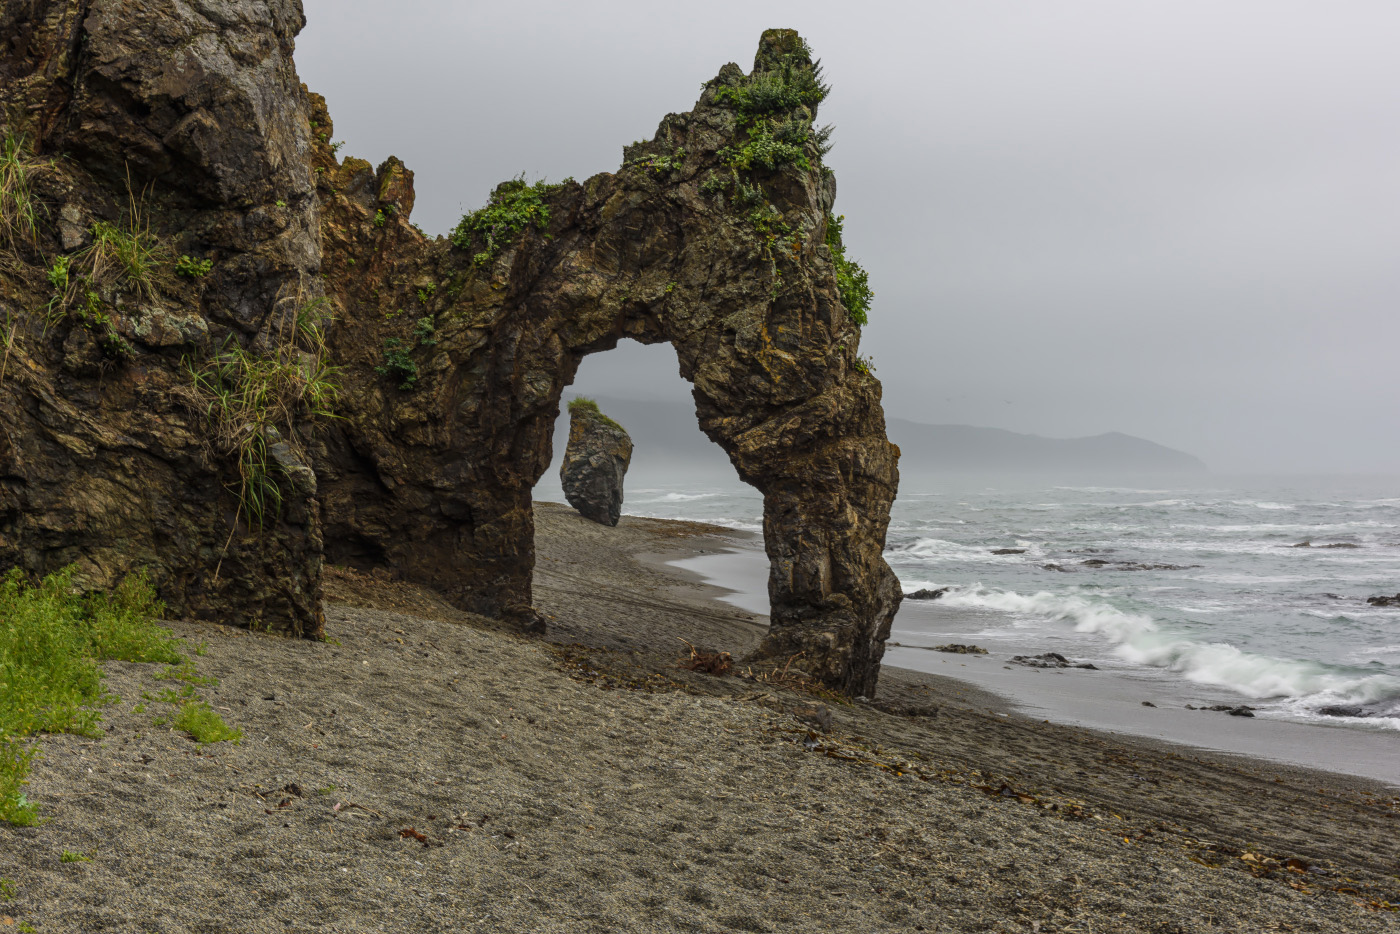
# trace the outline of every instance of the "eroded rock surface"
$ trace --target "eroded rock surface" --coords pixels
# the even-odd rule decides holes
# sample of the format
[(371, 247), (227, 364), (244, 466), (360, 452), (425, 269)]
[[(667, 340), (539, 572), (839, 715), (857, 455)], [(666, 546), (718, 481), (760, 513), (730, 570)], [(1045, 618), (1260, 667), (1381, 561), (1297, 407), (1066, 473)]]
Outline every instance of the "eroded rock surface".
[[(240, 515), (241, 469), (238, 456), (214, 440), (205, 395), (195, 391), (193, 371), (211, 376), (215, 359), (264, 360), (299, 351), (288, 339), (301, 309), (319, 295), (319, 223), (307, 160), (310, 150), (305, 97), (292, 65), (293, 40), (304, 20), (296, 0), (189, 4), (166, 0), (134, 4), (105, 0), (6, 0), (0, 8), (0, 130), (19, 155), (36, 224), (0, 244), (0, 318), (9, 337), (0, 382), (0, 562), (43, 574), (73, 563), (83, 585), (108, 588), (131, 571), (146, 571), (175, 614), (207, 616), (304, 635), (320, 634), (321, 537), (314, 478), (299, 438), (311, 422), (294, 401), (279, 436), (241, 436), (280, 455), (291, 482), (280, 482), (281, 505), (258, 528)], [(99, 239), (147, 250), (151, 269), (133, 274), (91, 253)], [(179, 255), (210, 263), (203, 275), (174, 275)]]
[(590, 400), (577, 399), (569, 404), (570, 432), (560, 471), (562, 488), (568, 503), (588, 519), (605, 525), (616, 526), (619, 520), (624, 497), (624, 481), (633, 450), (631, 438), (622, 426), (599, 411), (598, 406)]
[(461, 607), (533, 623), (531, 489), (551, 461), (551, 436), (562, 392), (585, 355), (613, 348), (620, 338), (671, 343), (693, 392), (701, 430), (725, 449), (742, 479), (764, 492), (772, 629), (762, 653), (782, 660), (801, 654), (803, 667), (826, 683), (856, 694), (870, 694), (901, 589), (881, 555), (897, 478), (897, 450), (886, 438), (879, 383), (858, 356), (860, 330), (836, 279), (835, 178), (820, 163), (822, 140), (813, 127), (819, 95), (797, 100), (814, 75), (806, 45), (790, 30), (765, 33), (751, 76), (730, 64), (707, 84), (693, 112), (666, 116), (652, 140), (626, 148), (620, 171), (550, 186), (507, 183), (448, 240), (426, 241), (408, 224), (412, 175), (394, 160), (378, 168), (317, 149), (327, 281), (347, 313), (331, 334), (333, 358), (342, 369), (346, 407), (318, 457), (329, 559), (346, 563), (382, 564), (448, 593)]
[[(765, 32), (752, 74), (727, 64), (689, 113), (667, 115), (652, 140), (626, 148), (620, 171), (555, 185), (506, 183), (448, 239), (428, 240), (410, 224), (413, 173), (393, 157), (380, 166), (334, 156), (325, 104), (298, 84), (290, 56), (303, 17), (297, 0), (230, 0), (224, 3), (6, 0), (0, 10), (0, 97), (6, 134), (23, 138), (34, 158), (40, 229), (7, 245), (0, 283), (8, 320), (20, 320), (0, 375), (0, 562), (42, 573), (75, 561), (88, 584), (104, 587), (131, 570), (147, 569), (174, 610), (309, 635), (319, 634), (321, 559), (383, 569), (438, 588), (461, 607), (541, 626), (529, 600), (534, 556), (530, 491), (547, 466), (560, 397), (585, 355), (613, 348), (621, 337), (673, 344), (703, 431), (726, 451), (742, 479), (763, 491), (773, 627), (761, 654), (791, 659), (832, 687), (870, 696), (901, 591), (882, 555), (899, 451), (886, 440), (880, 385), (858, 353), (865, 281), (846, 264), (816, 112), (823, 93), (804, 42), (792, 31)], [(146, 282), (93, 268), (92, 245), (114, 230), (126, 231), (161, 254)], [(276, 405), (238, 409), (261, 379), (277, 384)], [(73, 265), (64, 286), (52, 284), (59, 257)], [(338, 415), (318, 433), (317, 414)]]

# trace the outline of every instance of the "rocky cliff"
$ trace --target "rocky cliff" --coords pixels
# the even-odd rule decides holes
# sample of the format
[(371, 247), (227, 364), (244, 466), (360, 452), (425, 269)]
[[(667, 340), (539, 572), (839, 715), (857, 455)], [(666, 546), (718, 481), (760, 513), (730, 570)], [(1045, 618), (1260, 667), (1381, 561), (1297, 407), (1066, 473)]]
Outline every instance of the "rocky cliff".
[(570, 430), (560, 470), (561, 487), (569, 504), (587, 518), (604, 525), (616, 526), (620, 518), (624, 495), (624, 481), (633, 451), (633, 442), (627, 431), (613, 419), (602, 413), (595, 401), (577, 397), (569, 403)]
[(172, 610), (306, 635), (320, 634), (321, 534), (313, 474), (301, 443), (311, 409), (289, 389), (261, 401), (234, 398), (273, 378), (297, 383), (310, 338), (305, 309), (320, 298), (318, 216), (311, 176), (307, 100), (292, 65), (293, 40), (303, 21), (298, 2), (218, 3), (7, 0), (0, 9), (0, 100), (4, 124), (4, 239), (0, 267), (0, 323), (6, 346), (0, 402), (0, 564), (42, 573), (75, 563), (88, 586), (106, 587), (133, 570), (149, 572)]
[(560, 395), (585, 355), (612, 348), (621, 337), (674, 344), (703, 431), (724, 449), (742, 478), (763, 491), (773, 625), (763, 653), (799, 661), (834, 688), (871, 694), (900, 588), (881, 556), (897, 475), (897, 450), (886, 440), (879, 385), (857, 356), (867, 298), (862, 273), (843, 257), (833, 175), (822, 164), (827, 133), (814, 123), (825, 89), (803, 41), (790, 30), (765, 33), (751, 74), (729, 64), (707, 83), (694, 111), (666, 116), (652, 140), (626, 148), (619, 171), (556, 184), (505, 182), (446, 239), (428, 240), (411, 225), (412, 173), (394, 158), (377, 167), (332, 153), (326, 104), (299, 86), (290, 61), (301, 18), (296, 1), (210, 3), (6, 0), (0, 30), (15, 39), (0, 52), (4, 133), (35, 221), (6, 205), (6, 251), (0, 275), (8, 340), (0, 393), (0, 561), (38, 572), (75, 562), (94, 587), (141, 568), (178, 612), (229, 618), (304, 635), (318, 634), (320, 561), (384, 567), (441, 590), (462, 607), (541, 628), (529, 596), (534, 554), (530, 491), (547, 466)]

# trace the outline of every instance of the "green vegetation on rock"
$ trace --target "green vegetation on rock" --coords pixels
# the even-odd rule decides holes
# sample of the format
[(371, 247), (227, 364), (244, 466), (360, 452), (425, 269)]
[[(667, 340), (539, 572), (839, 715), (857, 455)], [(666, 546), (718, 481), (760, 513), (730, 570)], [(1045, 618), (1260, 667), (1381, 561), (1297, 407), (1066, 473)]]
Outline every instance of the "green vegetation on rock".
[(91, 244), (73, 254), (56, 257), (46, 273), (52, 292), (47, 309), (50, 322), (69, 314), (97, 336), (104, 353), (115, 360), (135, 355), (131, 345), (117, 331), (110, 309), (115, 293), (128, 292), (138, 301), (153, 301), (169, 282), (170, 267), (182, 276), (197, 278), (207, 273), (212, 266), (212, 261), (198, 261), (184, 255), (179, 262), (172, 262), (172, 251), (166, 242), (151, 231), (141, 203), (135, 196), (129, 195), (129, 208), (119, 224), (99, 220), (90, 226)]
[(772, 172), (787, 164), (795, 164), (807, 171), (811, 166), (801, 142), (793, 142), (775, 135), (772, 126), (765, 123), (748, 128), (748, 141), (740, 146), (724, 148), (719, 154), (732, 168), (747, 170), (757, 167)]
[(267, 519), (279, 513), (283, 498), (280, 484), (287, 468), (272, 456), (274, 445), (286, 445), (288, 454), (303, 463), (294, 426), (309, 420), (332, 417), (340, 389), (335, 381), (337, 369), (326, 364), (321, 300), (303, 304), (283, 339), (266, 355), (253, 354), (231, 340), (200, 366), (186, 357), (185, 364), (190, 377), (192, 401), (210, 423), (211, 446), (236, 461), (239, 477), (236, 491), (241, 516), (251, 526), (262, 528)]
[(0, 143), (0, 239), (6, 247), (13, 249), (20, 241), (36, 242), (38, 235), (38, 202), (31, 189), (30, 175), (43, 164), (26, 153), (24, 137), (6, 133)]
[(88, 736), (99, 736), (99, 707), (112, 699), (103, 689), (98, 661), (106, 659), (176, 664), (181, 660), (173, 635), (155, 624), (164, 610), (144, 576), (131, 574), (112, 594), (81, 595), (76, 589), (71, 568), (47, 576), (36, 586), (29, 586), (19, 570), (11, 570), (0, 582), (0, 819), (19, 825), (34, 824), (38, 812), (24, 794), (25, 776), (37, 748), (29, 737), (40, 732), (65, 732)]
[(863, 326), (867, 324), (873, 293), (868, 283), (868, 273), (856, 262), (846, 257), (842, 236), (844, 216), (834, 216), (828, 212), (825, 242), (833, 258), (841, 301), (857, 325)]
[(823, 80), (820, 62), (811, 60), (810, 48), (799, 38), (792, 48), (780, 53), (775, 67), (757, 72), (736, 84), (722, 86), (716, 92), (716, 100), (731, 106), (742, 116), (752, 118), (806, 107), (813, 110), (828, 95), (830, 88)]
[(399, 389), (406, 391), (414, 389), (418, 379), (419, 369), (416, 363), (409, 354), (409, 344), (398, 338), (390, 338), (385, 341), (383, 349), (384, 364), (374, 368), (376, 373), (399, 380)]
[(814, 120), (818, 106), (831, 90), (822, 79), (820, 63), (812, 60), (808, 46), (794, 34), (793, 41), (776, 45), (776, 58), (767, 68), (717, 87), (715, 101), (737, 112), (741, 126), (746, 126), (747, 141), (720, 151), (720, 156), (732, 167), (742, 170), (757, 168), (772, 172), (785, 165), (794, 164), (805, 170), (810, 169), (809, 148), (820, 159), (829, 149), (830, 127), (814, 128)]
[(209, 259), (198, 260), (186, 255), (181, 255), (175, 266), (175, 274), (188, 278), (202, 278), (211, 271), (213, 263)]
[(474, 264), (483, 265), (494, 259), (501, 249), (528, 226), (544, 231), (550, 223), (550, 210), (545, 201), (546, 195), (563, 187), (568, 182), (549, 184), (543, 181), (527, 184), (522, 173), (518, 178), (499, 184), (492, 193), (486, 206), (463, 217), (450, 236), (451, 242), (460, 249), (467, 250), (478, 244), (483, 248), (473, 255)]
[(579, 396), (569, 402), (567, 407), (570, 415), (592, 416), (608, 426), (621, 431), (626, 431), (620, 424), (602, 412), (594, 399)]

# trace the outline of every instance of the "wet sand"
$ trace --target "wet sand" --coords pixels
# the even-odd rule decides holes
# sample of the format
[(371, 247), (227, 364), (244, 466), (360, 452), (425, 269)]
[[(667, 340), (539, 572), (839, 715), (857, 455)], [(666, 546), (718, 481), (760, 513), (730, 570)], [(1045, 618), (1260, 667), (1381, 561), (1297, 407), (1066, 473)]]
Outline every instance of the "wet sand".
[(717, 591), (665, 562), (733, 544), (720, 529), (630, 518), (615, 530), (593, 525), (561, 508), (539, 509), (537, 604), (553, 617), (551, 642), (523, 639), (453, 609), (429, 592), (378, 576), (329, 572), (328, 643), (290, 642), (226, 627), (174, 622), (176, 633), (208, 646), (195, 665), (219, 683), (195, 688), (245, 735), (241, 745), (202, 746), (155, 724), (160, 666), (108, 664), (108, 686), (122, 699), (104, 710), (104, 738), (47, 737), (29, 791), (49, 820), (35, 829), (0, 828), (0, 877), (14, 883), (0, 915), (45, 932), (481, 931), (485, 932), (1394, 931), (1400, 892), (1400, 798), (1373, 782), (1261, 763), (1214, 760), (1164, 746), (1016, 716), (969, 684), (890, 668), (875, 703), (830, 701), (832, 731), (818, 733), (797, 717), (814, 696), (773, 682), (680, 669), (689, 643), (740, 654), (762, 634), (756, 614), (716, 600)]

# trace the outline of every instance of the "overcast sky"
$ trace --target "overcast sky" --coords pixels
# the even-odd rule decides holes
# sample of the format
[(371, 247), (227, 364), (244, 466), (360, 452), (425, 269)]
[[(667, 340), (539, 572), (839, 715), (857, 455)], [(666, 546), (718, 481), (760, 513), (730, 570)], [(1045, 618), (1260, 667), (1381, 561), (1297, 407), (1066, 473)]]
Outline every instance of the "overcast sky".
[[(584, 177), (618, 168), (624, 143), (651, 137), (663, 114), (691, 109), (702, 84), (730, 60), (749, 70), (763, 28), (796, 27), (821, 57), (833, 89), (819, 116), (837, 127), (832, 155), (849, 252), (869, 270), (876, 300), (861, 345), (875, 360), (889, 413), (923, 422), (974, 424), (1060, 437), (1122, 431), (1192, 452), (1220, 471), (1400, 472), (1400, 52), (1400, 3), (1272, 0), (844, 3), (721, 1), (686, 5), (632, 2), (470, 3), (453, 0), (304, 0), (309, 23), (298, 42), (297, 63), (304, 82), (326, 96), (344, 151), (376, 162), (394, 153), (417, 172), (416, 221), (430, 233), (445, 233), (501, 179)], [(590, 357), (575, 388), (603, 394), (687, 395), (669, 348), (653, 347)]]

